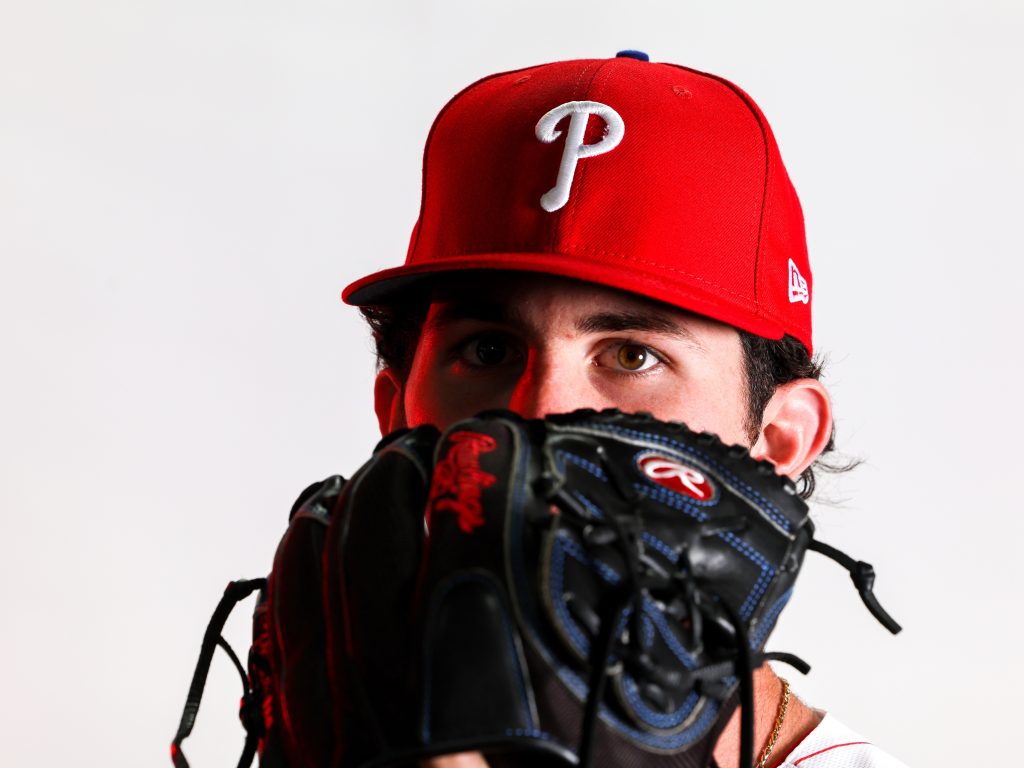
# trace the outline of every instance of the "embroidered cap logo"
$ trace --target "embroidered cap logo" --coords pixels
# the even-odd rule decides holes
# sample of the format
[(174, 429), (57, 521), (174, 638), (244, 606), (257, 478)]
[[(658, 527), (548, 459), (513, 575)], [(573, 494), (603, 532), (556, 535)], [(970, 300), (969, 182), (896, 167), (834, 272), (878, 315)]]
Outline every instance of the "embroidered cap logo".
[[(567, 114), (571, 116), (555, 186), (541, 197), (540, 204), (545, 211), (553, 212), (563, 207), (568, 200), (578, 160), (608, 152), (618, 145), (624, 134), (624, 123), (620, 115), (608, 105), (591, 101), (573, 101), (561, 105), (549, 111), (537, 123), (535, 131), (537, 138), (544, 143), (552, 143), (563, 133), (555, 127)], [(583, 142), (590, 115), (595, 115), (604, 121), (606, 127), (604, 135), (600, 141), (588, 145)]]
[(790, 303), (800, 302), (806, 304), (809, 302), (809, 292), (806, 280), (801, 274), (792, 259), (788, 260), (789, 273), (789, 279), (788, 283), (789, 289), (789, 299)]

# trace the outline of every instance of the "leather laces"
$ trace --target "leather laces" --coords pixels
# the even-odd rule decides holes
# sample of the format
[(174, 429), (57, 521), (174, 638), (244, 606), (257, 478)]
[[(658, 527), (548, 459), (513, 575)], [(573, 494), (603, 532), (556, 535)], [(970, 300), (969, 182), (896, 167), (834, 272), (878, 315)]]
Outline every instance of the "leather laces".
[(262, 695), (254, 681), (258, 676), (248, 674), (236, 654), (221, 634), (227, 620), (235, 606), (256, 591), (265, 589), (268, 581), (264, 578), (234, 581), (228, 584), (207, 626), (179, 725), (171, 745), (171, 757), (175, 768), (189, 768), (189, 763), (182, 749), (182, 742), (192, 733), (216, 648), (220, 647), (228, 655), (241, 678), (243, 691), (239, 715), (246, 732), (246, 740), (238, 764), (239, 768), (246, 768), (251, 765), (263, 728), (263, 722), (260, 710)]
[[(596, 452), (606, 476), (625, 503), (625, 512), (605, 511), (599, 518), (566, 491), (564, 476), (556, 467), (553, 439), (546, 445), (547, 471), (541, 479), (547, 499), (561, 510), (560, 521), (578, 530), (584, 542), (615, 547), (625, 568), (621, 583), (610, 586), (601, 606), (595, 611), (581, 605), (573, 605), (585, 625), (597, 632), (589, 654), (590, 671), (578, 753), (579, 768), (591, 768), (598, 719), (608, 676), (620, 670), (623, 663), (639, 664), (647, 675), (658, 671), (642, 663), (645, 658), (640, 627), (644, 597), (653, 585), (664, 589), (666, 573), (644, 554), (643, 529), (644, 498), (631, 485), (597, 442), (575, 434), (566, 439), (588, 443)], [(732, 632), (731, 658), (689, 671), (693, 682), (702, 682), (705, 693), (725, 693), (722, 681), (735, 678), (739, 685), (740, 727), (740, 768), (754, 767), (754, 670), (769, 660), (785, 663), (806, 675), (811, 667), (796, 655), (785, 652), (764, 652), (752, 649), (745, 623), (726, 602), (702, 589), (681, 563), (676, 573), (670, 574), (675, 593), (665, 604), (665, 613), (676, 619), (688, 618), (693, 645), (702, 638), (702, 626), (710, 620)], [(894, 635), (902, 629), (881, 606), (873, 594), (874, 572), (871, 566), (811, 537), (808, 548), (828, 557), (848, 570), (861, 598), (874, 617)], [(702, 537), (742, 527), (742, 520), (717, 520), (701, 525)], [(623, 634), (620, 629), (628, 615), (631, 630)]]

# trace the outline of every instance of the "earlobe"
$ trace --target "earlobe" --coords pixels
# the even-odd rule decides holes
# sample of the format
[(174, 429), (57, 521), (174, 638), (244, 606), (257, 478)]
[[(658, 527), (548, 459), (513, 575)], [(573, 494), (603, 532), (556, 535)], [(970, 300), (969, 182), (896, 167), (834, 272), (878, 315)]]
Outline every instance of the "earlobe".
[(820, 456), (828, 444), (832, 431), (832, 412), (831, 401), (827, 391), (819, 381), (812, 379), (798, 379), (778, 387), (766, 406), (759, 437), (751, 451), (755, 458), (767, 459), (776, 465), (777, 471), (795, 479)]
[(403, 397), (403, 388), (401, 380), (391, 369), (385, 368), (378, 373), (374, 385), (374, 406), (380, 430), (382, 436), (406, 426)]

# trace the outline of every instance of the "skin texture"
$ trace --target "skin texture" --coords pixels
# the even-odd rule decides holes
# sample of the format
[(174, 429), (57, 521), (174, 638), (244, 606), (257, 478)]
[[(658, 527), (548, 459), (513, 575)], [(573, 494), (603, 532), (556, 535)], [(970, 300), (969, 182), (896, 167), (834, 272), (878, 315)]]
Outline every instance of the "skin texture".
[[(747, 385), (739, 336), (733, 327), (616, 290), (551, 276), (504, 273), (451, 278), (435, 291), (407, 378), (385, 368), (375, 383), (375, 405), (382, 435), (401, 427), (432, 423), (441, 428), (487, 408), (508, 408), (530, 418), (587, 407), (649, 412), (663, 420), (683, 421), (694, 429), (716, 432), (724, 441), (748, 446), (755, 457), (772, 461), (780, 472), (795, 478), (818, 457), (827, 443), (832, 423), (830, 399), (820, 383), (806, 378), (781, 386), (769, 401), (751, 446), (747, 401)], [(763, 747), (773, 727), (781, 697), (781, 683), (768, 666), (755, 672), (755, 743)], [(781, 758), (820, 721), (821, 715), (793, 698), (774, 755)], [(722, 766), (737, 765), (739, 748), (739, 713), (733, 716), (715, 748), (715, 761)], [(487, 764), (477, 752), (441, 757), (427, 763), (433, 768), (480, 768)]]

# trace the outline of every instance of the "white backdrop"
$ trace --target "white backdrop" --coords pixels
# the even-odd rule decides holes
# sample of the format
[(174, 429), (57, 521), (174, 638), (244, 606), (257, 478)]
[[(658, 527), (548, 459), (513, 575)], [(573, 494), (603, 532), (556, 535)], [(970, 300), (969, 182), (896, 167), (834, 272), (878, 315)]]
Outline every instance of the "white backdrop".
[[(264, 0), (0, 1), (0, 660), (0, 765), (164, 765), (208, 616), (229, 578), (265, 574), (293, 497), (311, 480), (357, 468), (375, 443), (370, 344), (356, 312), (337, 300), (342, 285), (372, 270), (401, 262), (418, 206), (421, 151), (432, 117), (452, 93), (484, 74), (556, 59), (609, 56), (623, 47), (721, 74), (745, 87), (767, 112), (804, 205), (816, 278), (816, 345), (832, 353), (827, 381), (835, 396), (842, 447), (866, 464), (824, 489), (839, 505), (817, 505), (822, 537), (877, 566), (879, 598), (907, 628), (893, 639), (868, 617), (843, 571), (813, 556), (771, 646), (799, 652), (816, 667), (795, 688), (916, 767), (1011, 763), (1019, 727), (1022, 534), (1019, 476), (1021, 251), (1024, 5), (1017, 0), (801, 2), (590, 2), (275, 3)], [(234, 713), (239, 685), (227, 659), (219, 655), (188, 753), (196, 767), (233, 765), (243, 738)], [(248, 605), (229, 629), (236, 646), (246, 647)]]

